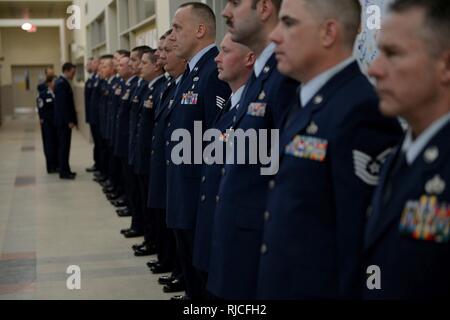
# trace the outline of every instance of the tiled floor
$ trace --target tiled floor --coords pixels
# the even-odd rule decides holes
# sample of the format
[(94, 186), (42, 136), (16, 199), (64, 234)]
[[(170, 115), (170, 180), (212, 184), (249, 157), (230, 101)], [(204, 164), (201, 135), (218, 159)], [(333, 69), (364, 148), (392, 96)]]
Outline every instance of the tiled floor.
[[(128, 227), (131, 218), (118, 218), (113, 208), (104, 197), (100, 186), (92, 181), (92, 176), (83, 170), (91, 164), (91, 146), (78, 132), (74, 132), (72, 140), (71, 162), (72, 170), (79, 172), (76, 181), (60, 181), (57, 175), (47, 175), (45, 168), (40, 131), (36, 118), (32, 115), (25, 114), (6, 121), (0, 129), (0, 299), (169, 299), (170, 295), (165, 294), (157, 283), (158, 276), (152, 274), (144, 263), (155, 257), (133, 257), (130, 246), (142, 239), (126, 239), (119, 233), (120, 229)], [(69, 290), (66, 285), (70, 274), (66, 273), (67, 268), (72, 265), (79, 266), (81, 271), (81, 290)]]

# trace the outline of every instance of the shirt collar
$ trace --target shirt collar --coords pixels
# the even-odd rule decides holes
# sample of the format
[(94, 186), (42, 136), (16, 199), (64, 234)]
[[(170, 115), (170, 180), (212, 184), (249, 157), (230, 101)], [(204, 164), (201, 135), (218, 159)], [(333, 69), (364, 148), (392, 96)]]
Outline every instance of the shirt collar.
[(126, 81), (126, 85), (129, 85), (131, 82), (136, 76), (137, 75), (134, 75)]
[(54, 97), (54, 93), (49, 87), (47, 90), (47, 93), (51, 95), (53, 97)]
[(276, 44), (272, 42), (271, 42), (263, 51), (260, 55), (256, 60), (254, 66), (254, 70), (256, 77), (260, 77), (259, 76), (270, 58), (273, 54), (276, 48)]
[(175, 81), (176, 84), (178, 85), (181, 80), (181, 79), (183, 76), (183, 74), (180, 75), (180, 77), (179, 75)]
[(320, 74), (305, 84), (301, 86), (300, 94), (300, 98), (302, 103), (302, 107), (306, 106), (313, 96), (332, 78), (337, 74), (344, 69), (354, 61), (354, 57), (350, 57), (345, 60), (331, 68)]
[(164, 74), (160, 75), (155, 78), (149, 82), (148, 86), (149, 90), (157, 81), (163, 77), (164, 77)]
[(108, 84), (112, 84), (111, 83), (115, 77), (115, 75), (111, 76), (108, 80)]
[(239, 103), (243, 92), (245, 87), (245, 85), (243, 85), (235, 92), (231, 95), (231, 106), (230, 110), (238, 106)]
[(201, 50), (189, 61), (189, 66), (191, 72), (200, 60), (208, 51), (214, 47), (216, 47), (216, 45), (214, 43), (206, 47)]
[(402, 146), (402, 151), (406, 152), (406, 160), (409, 166), (411, 165), (431, 140), (450, 120), (450, 113), (447, 113), (446, 115), (437, 120), (433, 123), (422, 133), (413, 141), (412, 135), (412, 131), (410, 129), (407, 131), (405, 139)]

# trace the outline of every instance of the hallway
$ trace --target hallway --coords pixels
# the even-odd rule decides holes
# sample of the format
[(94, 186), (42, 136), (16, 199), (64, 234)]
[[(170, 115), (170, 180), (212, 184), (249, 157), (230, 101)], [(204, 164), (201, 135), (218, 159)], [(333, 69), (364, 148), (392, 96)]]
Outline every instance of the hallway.
[[(85, 172), (85, 168), (92, 164), (91, 145), (75, 130), (72, 139), (71, 162), (72, 169), (78, 173), (76, 181), (64, 181), (59, 179), (57, 175), (50, 175), (46, 173), (39, 126), (35, 115), (17, 115), (11, 120), (5, 121), (0, 130), (0, 299), (168, 299), (172, 296), (162, 292), (162, 286), (157, 284), (158, 275), (153, 275), (144, 264), (154, 257), (134, 257), (131, 248), (133, 244), (142, 242), (142, 238), (126, 239), (118, 232), (123, 228), (129, 227), (130, 218), (118, 218), (114, 209), (105, 198), (99, 185), (92, 181), (92, 175)], [(71, 265), (78, 265), (81, 270), (81, 290), (69, 290), (66, 286), (66, 280), (70, 275), (65, 270)]]

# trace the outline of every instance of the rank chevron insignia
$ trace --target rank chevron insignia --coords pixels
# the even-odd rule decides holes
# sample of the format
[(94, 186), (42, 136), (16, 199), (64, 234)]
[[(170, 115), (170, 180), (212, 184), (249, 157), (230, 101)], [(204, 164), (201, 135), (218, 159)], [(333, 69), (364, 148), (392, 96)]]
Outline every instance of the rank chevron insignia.
[(216, 96), (216, 102), (217, 108), (218, 106), (221, 110), (222, 109), (224, 104), (225, 104), (226, 100), (223, 98), (219, 96)]
[(371, 186), (375, 186), (378, 184), (381, 167), (385, 160), (387, 156), (391, 153), (392, 149), (390, 148), (383, 152), (374, 159), (369, 155), (363, 152), (357, 150), (353, 150), (353, 155), (355, 175), (361, 179), (362, 181)]

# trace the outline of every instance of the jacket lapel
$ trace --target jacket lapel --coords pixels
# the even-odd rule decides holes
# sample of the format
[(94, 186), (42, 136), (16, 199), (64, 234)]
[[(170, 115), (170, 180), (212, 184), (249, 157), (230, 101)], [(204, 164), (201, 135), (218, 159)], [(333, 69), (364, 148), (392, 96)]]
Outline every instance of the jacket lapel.
[(258, 95), (262, 92), (265, 83), (272, 73), (276, 68), (277, 63), (276, 61), (275, 54), (272, 54), (261, 73), (249, 88), (245, 88), (245, 94), (241, 98), (241, 103), (239, 104), (239, 108), (237, 112), (235, 124), (232, 126), (235, 130), (239, 125), (242, 120), (247, 113), (249, 104), (258, 100)]
[(182, 81), (179, 85), (181, 86), (174, 97), (173, 101), (174, 101), (172, 105), (168, 111), (167, 116), (169, 116), (174, 109), (178, 107), (181, 101), (181, 98), (185, 91), (189, 89), (192, 84), (194, 78), (197, 77), (205, 63), (209, 61), (209, 59), (214, 58), (218, 53), (217, 47), (213, 47), (205, 53), (190, 72), (187, 78), (182, 80)]
[(334, 93), (353, 78), (362, 74), (357, 63), (358, 62), (353, 62), (332, 78), (320, 89), (304, 107), (299, 107), (299, 100), (298, 95), (295, 101), (296, 107), (300, 109), (294, 114), (291, 122), (283, 131), (280, 150), (282, 156), (284, 153), (284, 149), (288, 143), (290, 143), (296, 135), (303, 131), (311, 122), (313, 115), (323, 107), (326, 107), (327, 103), (332, 97)]

